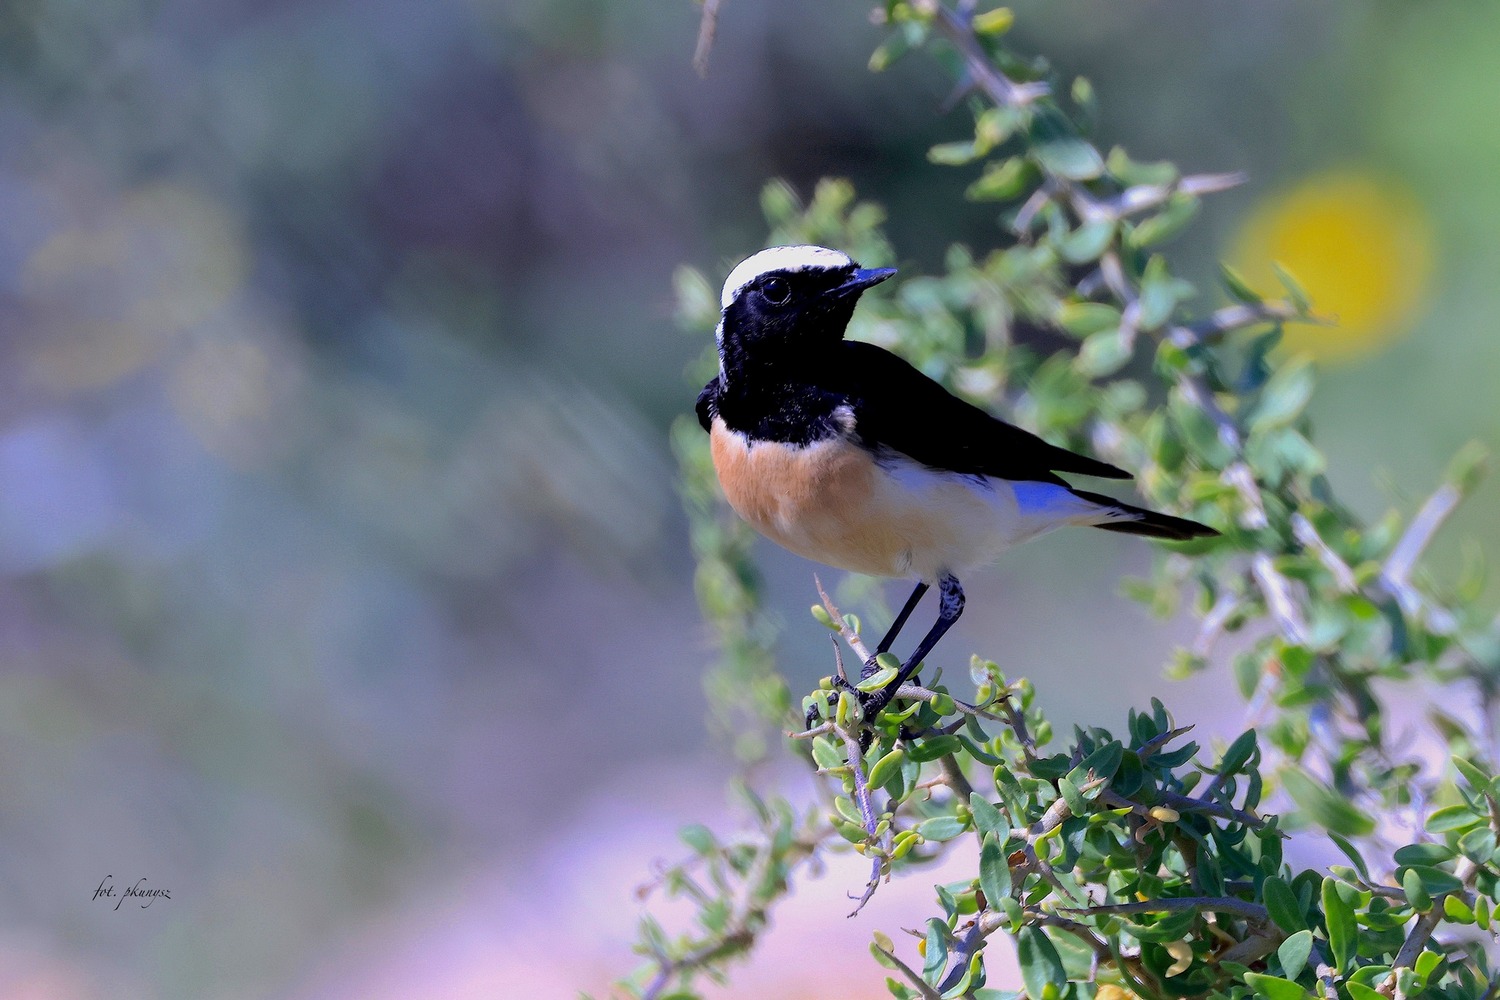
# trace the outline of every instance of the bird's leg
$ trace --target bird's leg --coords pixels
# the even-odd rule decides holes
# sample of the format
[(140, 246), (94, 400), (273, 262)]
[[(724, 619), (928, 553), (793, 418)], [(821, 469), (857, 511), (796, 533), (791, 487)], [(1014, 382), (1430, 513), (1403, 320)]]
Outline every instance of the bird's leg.
[(861, 671), (861, 679), (871, 676), (877, 669), (875, 658), (880, 654), (888, 651), (911, 614), (929, 588), (929, 584), (924, 581), (919, 581), (882, 640), (880, 641), (870, 659), (865, 662)]
[(914, 674), (917, 668), (942, 637), (961, 616), (965, 603), (965, 596), (959, 581), (951, 575), (945, 574), (939, 580), (940, 608), (938, 619), (903, 665), (896, 678), (879, 691), (861, 698), (865, 719), (872, 720), (888, 705), (898, 689)]

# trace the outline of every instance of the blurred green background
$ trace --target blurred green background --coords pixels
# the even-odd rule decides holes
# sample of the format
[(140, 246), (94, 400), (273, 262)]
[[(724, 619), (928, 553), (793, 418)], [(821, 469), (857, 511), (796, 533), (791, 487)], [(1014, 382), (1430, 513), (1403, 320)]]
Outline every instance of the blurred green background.
[[(886, 208), (904, 274), (932, 272), (954, 240), (982, 250), (1002, 242), (992, 209), (960, 200), (972, 172), (928, 164), (928, 145), (969, 134), (942, 67), (920, 55), (872, 75), (865, 62), (882, 35), (861, 3), (725, 0), (707, 80), (692, 73), (696, 5), (579, 0), (15, 0), (0, 7), (0, 565), (0, 995), (8, 997), (551, 997), (603, 986), (633, 963), (624, 946), (651, 856), (670, 855), (677, 821), (721, 817), (727, 760), (708, 738), (699, 675), (712, 655), (696, 615), (665, 430), (695, 398), (682, 373), (711, 332), (683, 336), (671, 323), (671, 270), (686, 261), (717, 277), (761, 245), (760, 185), (779, 175), (805, 193), (820, 175), (846, 176)], [(1500, 6), (1469, 4), (1203, 4), (1187, 0), (1021, 2), (1013, 44), (1097, 85), (1103, 140), (1198, 171), (1247, 170), (1251, 183), (1213, 201), (1171, 256), (1206, 291), (1222, 256), (1262, 281), (1257, 261), (1282, 259), (1341, 328), (1295, 331), (1290, 344), (1326, 363), (1313, 418), (1337, 488), (1369, 516), (1418, 504), (1456, 447), (1473, 437), (1499, 445), (1500, 104), (1493, 89)], [(1022, 549), (970, 588), (969, 615), (944, 648), (960, 661), (976, 649), (1034, 677), (1052, 715), (1110, 723), (1153, 693), (1222, 734), (1239, 721), (1221, 671), (1168, 688), (1158, 666), (1190, 624), (1151, 625), (1114, 588), (1150, 557), (1140, 542), (1077, 532)], [(863, 877), (837, 871), (783, 919), (778, 940), (734, 996), (871, 996), (881, 982), (859, 944), (884, 918), (847, 928), (843, 890)], [(828, 671), (824, 638), (806, 617), (813, 566), (765, 548), (793, 689)], [(1500, 523), (1493, 483), (1457, 517), (1437, 548), (1439, 572), (1456, 572), (1463, 537), (1494, 552)], [(808, 935), (852, 936), (846, 994), (819, 987)], [(172, 893), (149, 906), (90, 897), (104, 878)]]

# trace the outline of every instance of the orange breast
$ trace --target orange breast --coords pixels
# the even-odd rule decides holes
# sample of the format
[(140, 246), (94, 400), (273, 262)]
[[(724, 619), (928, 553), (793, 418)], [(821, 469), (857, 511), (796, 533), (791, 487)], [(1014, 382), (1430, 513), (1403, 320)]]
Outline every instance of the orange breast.
[[(726, 498), (739, 515), (765, 535), (796, 554), (836, 567), (877, 576), (930, 575), (938, 561), (947, 561), (957, 541), (951, 508), (894, 480), (863, 448), (843, 438), (832, 438), (799, 448), (774, 442), (751, 442), (716, 418), (711, 428), (711, 455)], [(952, 489), (967, 496), (968, 492), (955, 484)]]

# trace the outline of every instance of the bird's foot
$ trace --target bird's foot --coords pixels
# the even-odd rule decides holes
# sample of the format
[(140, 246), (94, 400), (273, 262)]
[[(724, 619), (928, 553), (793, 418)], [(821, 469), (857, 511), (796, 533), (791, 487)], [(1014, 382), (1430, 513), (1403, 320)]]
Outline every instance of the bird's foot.
[[(843, 692), (849, 692), (860, 707), (860, 718), (871, 724), (893, 700), (898, 686), (895, 682), (874, 690), (862, 690), (842, 676), (834, 676), (832, 680), (832, 689), (829, 693), (831, 702), (836, 704), (838, 696)], [(823, 717), (816, 703), (805, 711), (805, 728), (810, 729), (823, 722), (832, 720)], [(860, 681), (868, 680), (879, 668), (872, 657), (861, 672)]]

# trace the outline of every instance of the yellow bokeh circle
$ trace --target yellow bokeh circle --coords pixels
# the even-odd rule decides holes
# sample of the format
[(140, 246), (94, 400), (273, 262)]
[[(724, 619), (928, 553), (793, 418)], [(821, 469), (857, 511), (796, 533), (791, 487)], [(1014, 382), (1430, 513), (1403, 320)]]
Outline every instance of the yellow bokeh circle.
[(1271, 299), (1287, 295), (1270, 266), (1275, 261), (1295, 278), (1310, 298), (1314, 312), (1335, 325), (1288, 324), (1284, 346), (1326, 362), (1346, 361), (1375, 352), (1411, 329), (1428, 297), (1433, 272), (1434, 236), (1429, 218), (1416, 198), (1398, 182), (1356, 169), (1320, 173), (1263, 201), (1251, 211), (1231, 245), (1229, 262), (1257, 292)]

